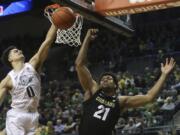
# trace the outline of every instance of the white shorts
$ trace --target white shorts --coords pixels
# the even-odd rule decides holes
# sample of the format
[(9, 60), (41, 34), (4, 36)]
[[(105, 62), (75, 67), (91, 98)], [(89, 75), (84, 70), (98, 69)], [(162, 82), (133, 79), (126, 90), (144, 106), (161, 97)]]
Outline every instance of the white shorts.
[(35, 135), (35, 131), (38, 125), (38, 120), (39, 116), (38, 112), (31, 112), (19, 110), (13, 109), (12, 109), (7, 112), (6, 123), (6, 134), (9, 135)]

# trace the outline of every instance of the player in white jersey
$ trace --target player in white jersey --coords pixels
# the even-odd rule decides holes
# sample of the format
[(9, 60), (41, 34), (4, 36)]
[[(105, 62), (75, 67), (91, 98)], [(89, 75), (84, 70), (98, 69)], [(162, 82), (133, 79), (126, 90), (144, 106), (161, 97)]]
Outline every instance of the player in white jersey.
[(41, 84), (40, 79), (38, 72), (39, 72), (42, 65), (47, 57), (49, 49), (51, 46), (53, 42), (56, 35), (57, 28), (53, 25), (52, 25), (47, 34), (45, 39), (37, 53), (28, 61), (30, 62), (25, 63), (25, 58), (21, 50), (17, 49), (16, 47), (12, 46), (8, 48), (3, 52), (2, 59), (4, 63), (12, 68), (12, 69), (5, 78), (1, 81), (0, 86), (0, 103), (3, 103), (2, 102), (5, 97), (6, 93), (10, 93), (12, 97), (12, 101), (11, 108), (7, 113), (6, 122), (6, 134), (9, 135), (33, 135), (35, 134), (35, 130), (38, 124), (38, 117), (39, 115), (37, 111), (38, 106), (40, 97)]

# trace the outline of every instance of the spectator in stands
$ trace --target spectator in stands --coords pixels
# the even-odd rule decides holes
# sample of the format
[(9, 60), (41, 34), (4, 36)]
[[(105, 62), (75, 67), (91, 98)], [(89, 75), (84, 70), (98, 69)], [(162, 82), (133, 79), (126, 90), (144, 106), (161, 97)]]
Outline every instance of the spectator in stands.
[(119, 119), (115, 127), (117, 129), (122, 129), (126, 126), (125, 125), (126, 122), (124, 118), (119, 118)]
[(73, 118), (71, 117), (69, 117), (67, 123), (65, 123), (64, 128), (64, 133), (70, 133), (68, 134), (72, 133), (71, 134), (75, 133), (76, 129), (76, 122), (73, 122)]
[(36, 129), (36, 134), (34, 135), (49, 135), (47, 130), (46, 126), (42, 125), (40, 126), (38, 126), (40, 127)]
[(175, 105), (173, 101), (172, 102), (172, 97), (167, 97), (164, 104), (161, 109), (164, 110), (173, 111), (175, 109)]
[(62, 120), (60, 119), (58, 119), (55, 126), (54, 127), (55, 131), (54, 129), (55, 133), (55, 135), (59, 135), (63, 133), (65, 128), (65, 126), (66, 125), (62, 124)]
[(122, 131), (123, 134), (128, 134), (129, 135), (134, 134), (136, 129), (136, 125), (133, 118), (129, 118), (127, 126), (126, 124)]
[(171, 119), (173, 114), (174, 114), (175, 108), (175, 104), (172, 100), (172, 97), (167, 97), (164, 104), (161, 108), (162, 111), (163, 109), (163, 114), (166, 121), (170, 120)]
[(48, 121), (47, 124), (46, 129), (46, 133), (47, 131), (48, 135), (54, 135), (54, 131), (53, 122), (52, 121)]

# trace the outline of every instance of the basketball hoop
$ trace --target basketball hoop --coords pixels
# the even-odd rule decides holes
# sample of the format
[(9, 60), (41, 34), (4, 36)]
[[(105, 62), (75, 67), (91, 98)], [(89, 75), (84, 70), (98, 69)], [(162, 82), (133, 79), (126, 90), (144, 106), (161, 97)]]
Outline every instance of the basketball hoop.
[(70, 46), (74, 46), (76, 47), (81, 45), (81, 39), (80, 41), (82, 27), (83, 25), (83, 17), (79, 15), (77, 15), (76, 18), (76, 20), (72, 27), (69, 28), (65, 30), (58, 29), (57, 33), (57, 37), (55, 42), (58, 43), (62, 44), (66, 44)]
[[(76, 47), (81, 45), (81, 39), (80, 41), (82, 27), (83, 25), (83, 17), (81, 15), (77, 14), (76, 17), (76, 19), (74, 23), (70, 28), (66, 29), (58, 29), (57, 31), (57, 35), (56, 40), (55, 42), (59, 44), (66, 44), (70, 46), (74, 46)], [(51, 8), (49, 5), (48, 8), (45, 9), (44, 14), (49, 20), (53, 24), (52, 19), (51, 17), (53, 13), (57, 8)]]

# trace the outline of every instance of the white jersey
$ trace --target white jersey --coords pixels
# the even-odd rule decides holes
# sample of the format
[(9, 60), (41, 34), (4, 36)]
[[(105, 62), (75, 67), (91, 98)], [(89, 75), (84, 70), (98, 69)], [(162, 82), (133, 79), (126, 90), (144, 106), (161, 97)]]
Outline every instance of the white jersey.
[(41, 87), (41, 83), (39, 74), (36, 71), (29, 63), (25, 63), (25, 65), (21, 71), (17, 72), (13, 71), (15, 70), (10, 71), (8, 75), (10, 76), (13, 84), (13, 87), (10, 93), (12, 97), (12, 102), (11, 107), (15, 109), (37, 109), (37, 108), (39, 104), (40, 95)]

